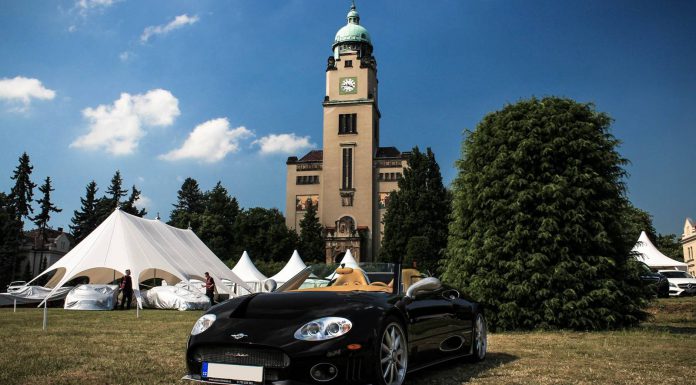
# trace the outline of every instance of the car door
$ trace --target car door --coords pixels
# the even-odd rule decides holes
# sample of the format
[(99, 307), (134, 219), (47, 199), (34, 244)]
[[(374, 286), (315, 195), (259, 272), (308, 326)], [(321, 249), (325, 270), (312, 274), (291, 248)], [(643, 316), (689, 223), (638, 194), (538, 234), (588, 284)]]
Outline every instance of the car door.
[(443, 289), (439, 289), (429, 292), (421, 292), (405, 306), (409, 324), (409, 349), (412, 362), (417, 366), (442, 358), (443, 354), (440, 348), (441, 343), (453, 334), (453, 323), (456, 323), (456, 315), (453, 301), (443, 295)]

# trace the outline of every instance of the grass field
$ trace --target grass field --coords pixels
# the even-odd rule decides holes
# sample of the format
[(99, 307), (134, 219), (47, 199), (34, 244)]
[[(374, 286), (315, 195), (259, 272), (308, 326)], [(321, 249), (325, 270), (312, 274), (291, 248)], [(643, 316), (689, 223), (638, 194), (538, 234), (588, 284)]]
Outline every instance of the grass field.
[[(652, 384), (695, 384), (694, 358), (696, 354), (696, 298), (657, 300), (650, 310), (652, 316), (650, 321), (633, 330), (591, 333), (565, 332), (496, 333), (489, 336), (489, 356), (484, 362), (477, 364), (452, 362), (411, 374), (407, 381), (409, 385), (443, 384)], [(179, 380), (185, 373), (184, 356), (186, 339), (193, 324), (202, 312), (188, 312), (145, 310), (137, 320), (135, 310), (104, 312), (67, 311), (49, 308), (48, 331), (42, 331), (42, 309), (22, 308), (13, 313), (11, 308), (2, 308), (0, 314), (0, 384), (189, 384)]]

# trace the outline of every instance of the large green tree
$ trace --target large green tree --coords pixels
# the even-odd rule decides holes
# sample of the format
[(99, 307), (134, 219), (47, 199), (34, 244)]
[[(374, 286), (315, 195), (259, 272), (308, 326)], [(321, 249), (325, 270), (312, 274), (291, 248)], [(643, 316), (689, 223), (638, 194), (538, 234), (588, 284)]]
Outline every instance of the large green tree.
[(11, 190), (9, 197), (11, 203), (14, 207), (14, 211), (21, 222), (21, 218), (29, 218), (29, 216), (33, 211), (31, 205), (33, 198), (33, 189), (37, 186), (30, 179), (33, 168), (28, 155), (25, 151), (19, 158), (19, 163), (15, 170), (11, 179), (15, 181), (15, 183)]
[[(435, 271), (444, 253), (447, 243), (448, 216), (450, 211), (450, 196), (443, 184), (439, 166), (430, 147), (423, 153), (415, 146), (408, 159), (408, 167), (404, 169), (403, 177), (398, 181), (399, 190), (390, 193), (384, 217), (384, 236), (382, 244), (382, 259), (395, 261), (403, 259), (408, 253), (410, 241), (412, 245), (411, 250), (417, 250), (424, 251), (420, 256), (410, 255), (422, 270)], [(423, 244), (424, 239), (428, 244)]]
[(121, 209), (127, 213), (141, 218), (148, 214), (145, 208), (140, 209), (135, 205), (139, 200), (141, 195), (141, 191), (139, 190), (133, 184), (131, 191), (131, 193), (127, 200), (122, 204)]
[(285, 218), (277, 208), (268, 209), (259, 207), (255, 207), (241, 211), (234, 229), (237, 236), (234, 255), (237, 259), (245, 249), (254, 260), (279, 261), (287, 261), (297, 247), (297, 234), (293, 231), (288, 229), (285, 224)]
[(683, 247), (679, 241), (678, 235), (674, 234), (658, 234), (656, 237), (655, 246), (665, 255), (677, 261), (684, 262), (684, 254)]
[(48, 227), (48, 223), (51, 217), (51, 213), (58, 213), (63, 211), (51, 202), (51, 192), (56, 190), (52, 186), (50, 177), (46, 177), (43, 184), (39, 187), (39, 191), (43, 194), (41, 199), (37, 200), (40, 210), (38, 214), (32, 218), (39, 231), (39, 235), (44, 243), (45, 240), (45, 231)]
[(236, 198), (231, 196), (219, 181), (212, 190), (206, 193), (205, 208), (201, 221), (201, 225), (199, 230), (194, 229), (201, 239), (220, 259), (224, 261), (234, 257), (232, 250), (235, 239), (234, 227), (239, 211), (239, 206)]
[(71, 232), (75, 240), (76, 244), (80, 242), (90, 234), (99, 224), (99, 218), (97, 212), (97, 200), (96, 195), (98, 191), (97, 185), (95, 181), (91, 181), (86, 187), (85, 197), (80, 199), (81, 203), (81, 207), (79, 211), (75, 209), (73, 217), (71, 220), (72, 224), (70, 226)]
[(14, 278), (16, 264), (20, 256), (19, 248), (22, 231), (22, 224), (18, 217), (11, 199), (4, 193), (0, 192), (0, 288), (5, 288)]
[(325, 244), (323, 231), (323, 227), (319, 221), (317, 214), (317, 206), (312, 204), (311, 200), (308, 200), (307, 209), (299, 225), (300, 229), (300, 233), (298, 245), (298, 251), (302, 257), (308, 260), (324, 260), (325, 248)]
[(548, 97), (541, 99), (524, 100), (487, 115), (463, 142), (462, 157), (457, 164), (459, 171), (453, 186), (453, 220), (450, 226), (447, 261), (443, 278), (484, 304), (492, 327), (499, 329), (566, 328), (582, 330), (613, 328), (635, 325), (647, 315), (643, 310), (650, 292), (640, 281), (630, 251), (637, 240), (624, 232), (627, 202), (624, 184), (626, 160), (617, 152), (618, 141), (610, 132), (611, 117), (595, 110), (593, 104), (582, 104), (566, 98)]
[(185, 179), (180, 189), (177, 194), (177, 203), (173, 204), (174, 208), (170, 215), (169, 225), (184, 229), (190, 227), (195, 230), (200, 230), (200, 224), (201, 218), (205, 210), (205, 195), (200, 189), (198, 182), (194, 179), (189, 177)]
[(106, 191), (104, 196), (98, 200), (96, 207), (98, 220), (98, 224), (101, 224), (114, 210), (120, 206), (122, 199), (128, 194), (128, 190), (122, 188), (123, 184), (123, 180), (119, 170), (117, 170), (112, 178), (109, 186)]

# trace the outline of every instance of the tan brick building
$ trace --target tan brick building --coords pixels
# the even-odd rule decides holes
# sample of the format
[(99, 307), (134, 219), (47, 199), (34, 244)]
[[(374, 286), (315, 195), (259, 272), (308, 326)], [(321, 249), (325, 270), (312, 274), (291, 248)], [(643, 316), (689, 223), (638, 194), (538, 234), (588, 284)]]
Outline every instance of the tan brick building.
[(683, 247), (683, 251), (684, 261), (687, 265), (687, 272), (693, 276), (696, 276), (696, 226), (692, 219), (688, 218), (685, 220), (684, 231), (681, 241)]
[(378, 102), (377, 66), (369, 33), (360, 23), (359, 15), (353, 4), (347, 16), (347, 24), (337, 32), (332, 48), (333, 54), (328, 59), (326, 70), (326, 90), (323, 103), (323, 149), (311, 151), (300, 158), (290, 156), (287, 161), (286, 202), (286, 218), (287, 226), (298, 230), (309, 200), (318, 207), (319, 220), (326, 229), (325, 257), (327, 262), (338, 261), (349, 248), (357, 261), (371, 261), (378, 254), (381, 242), (383, 209), (389, 193), (397, 189), (397, 181), (402, 176), (408, 153), (401, 153), (396, 147), (380, 147), (380, 114)]

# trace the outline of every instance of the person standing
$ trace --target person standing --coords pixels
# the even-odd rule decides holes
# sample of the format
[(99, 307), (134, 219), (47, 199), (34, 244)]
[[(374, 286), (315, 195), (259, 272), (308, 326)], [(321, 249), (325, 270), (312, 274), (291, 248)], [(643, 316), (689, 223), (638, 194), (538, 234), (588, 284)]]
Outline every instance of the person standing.
[(215, 304), (214, 300), (214, 296), (215, 284), (214, 279), (210, 276), (208, 272), (205, 272), (205, 276), (206, 280), (205, 285), (206, 292), (206, 296), (210, 299), (211, 305)]
[(120, 288), (123, 295), (122, 300), (120, 305), (120, 309), (123, 310), (124, 308), (124, 304), (127, 304), (127, 310), (129, 310), (132, 302), (133, 289), (132, 284), (132, 279), (130, 275), (132, 273), (127, 268), (126, 273), (121, 279)]

